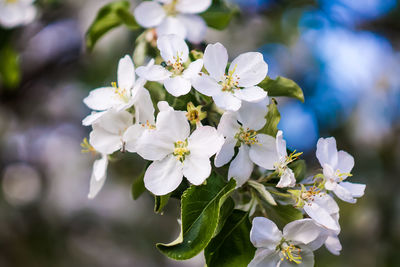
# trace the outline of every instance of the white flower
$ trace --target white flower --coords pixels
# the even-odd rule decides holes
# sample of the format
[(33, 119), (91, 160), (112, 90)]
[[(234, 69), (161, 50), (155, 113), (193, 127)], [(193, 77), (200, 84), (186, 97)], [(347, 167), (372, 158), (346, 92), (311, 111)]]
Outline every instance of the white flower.
[[(112, 83), (112, 87), (104, 87), (93, 90), (88, 95), (83, 101), (88, 107), (99, 112), (94, 112), (83, 120), (83, 125), (88, 126), (95, 122), (109, 110), (114, 108), (117, 112), (131, 107), (135, 103), (137, 94), (143, 87), (145, 80), (143, 79), (139, 79), (135, 82), (135, 69), (131, 57), (127, 55), (120, 59), (118, 66), (118, 84)], [(153, 64), (152, 60), (149, 64)]]
[(156, 27), (156, 31), (158, 36), (169, 34), (175, 34), (194, 43), (199, 43), (204, 40), (204, 38), (207, 28), (205, 21), (201, 17), (195, 14), (201, 13), (208, 9), (211, 4), (211, 0), (159, 0), (157, 1), (146, 1), (137, 6), (134, 12), (135, 18), (140, 25), (146, 28), (151, 28)]
[(100, 159), (96, 160), (93, 165), (93, 169), (90, 182), (90, 187), (88, 197), (89, 199), (93, 199), (96, 196), (103, 186), (106, 179), (106, 174), (107, 170), (108, 162), (107, 154), (102, 154)]
[(323, 169), (323, 175), (326, 180), (325, 185), (325, 189), (332, 191), (342, 200), (351, 203), (355, 203), (357, 198), (364, 195), (365, 185), (347, 182), (341, 182), (351, 175), (351, 171), (354, 166), (354, 159), (351, 155), (344, 151), (337, 151), (336, 142), (335, 137), (325, 138), (318, 139), (316, 155)]
[(260, 217), (255, 217), (253, 220), (253, 224), (250, 233), (250, 240), (257, 249), (253, 260), (249, 263), (248, 267), (280, 267), (288, 266), (309, 267), (314, 266), (314, 258), (313, 251), (319, 247), (314, 244), (310, 244), (320, 237), (322, 229), (318, 226), (310, 219), (304, 219), (291, 222), (284, 227), (283, 232), (280, 231), (274, 222), (266, 218)]
[(235, 58), (230, 65), (228, 72), (226, 72), (228, 60), (228, 54), (226, 48), (220, 43), (210, 44), (206, 47), (203, 59), (205, 69), (208, 71), (209, 75), (203, 73), (193, 80), (193, 87), (201, 93), (212, 97), (217, 106), (225, 110), (236, 111), (240, 108), (242, 100), (252, 102), (258, 102), (267, 96), (267, 93), (261, 88), (257, 86), (266, 76), (268, 71), (268, 65), (264, 60), (262, 54), (257, 52), (252, 52), (244, 53)]
[(215, 128), (208, 126), (198, 127), (190, 136), (190, 126), (184, 111), (176, 111), (172, 109), (167, 109), (157, 115), (156, 130), (144, 134), (137, 149), (137, 153), (145, 159), (155, 161), (147, 168), (144, 178), (145, 187), (150, 191), (156, 195), (164, 195), (170, 193), (178, 187), (184, 175), (193, 185), (201, 185), (211, 173), (211, 164), (209, 158), (219, 150), (223, 142), (223, 137), (218, 134)]
[(154, 65), (146, 68), (142, 67), (137, 68), (137, 73), (139, 76), (151, 81), (158, 81), (164, 84), (167, 91), (171, 94), (176, 97), (187, 94), (191, 89), (192, 83), (192, 79), (197, 76), (203, 66), (203, 60), (199, 59), (189, 64), (189, 66), (185, 67), (184, 63), (188, 60), (189, 54), (188, 46), (182, 38), (176, 35), (165, 35), (158, 38), (157, 43), (158, 49), (160, 50), (161, 56), (165, 62), (165, 67), (158, 65)]
[(0, 25), (6, 28), (13, 28), (17, 26), (24, 25), (31, 23), (34, 19), (36, 15), (37, 11), (33, 4), (34, 0), (0, 0)]
[(243, 102), (241, 108), (236, 112), (225, 112), (222, 116), (217, 130), (225, 137), (225, 141), (221, 149), (217, 154), (215, 158), (215, 167), (221, 167), (230, 161), (234, 155), (234, 149), (236, 145), (240, 145), (238, 153), (229, 166), (228, 177), (233, 178), (237, 181), (237, 187), (242, 185), (249, 179), (254, 167), (254, 163), (265, 168), (270, 166), (266, 160), (271, 155), (276, 155), (275, 138), (265, 134), (261, 134), (257, 133), (266, 123), (265, 115), (267, 114), (267, 109), (268, 97), (257, 103)]
[(112, 109), (106, 113), (96, 122), (92, 125), (93, 129), (90, 135), (89, 142), (93, 147), (97, 151), (103, 154), (111, 154), (116, 151), (125, 149), (125, 142), (123, 138), (125, 132), (133, 123), (133, 117), (130, 113), (126, 111), (122, 111), (118, 112)]

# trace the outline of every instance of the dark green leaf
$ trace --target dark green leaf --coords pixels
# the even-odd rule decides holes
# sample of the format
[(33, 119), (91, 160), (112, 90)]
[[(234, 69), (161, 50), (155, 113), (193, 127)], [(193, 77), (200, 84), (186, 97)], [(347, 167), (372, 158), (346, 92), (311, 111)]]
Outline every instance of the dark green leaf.
[(183, 193), (181, 200), (181, 218), (182, 222), (180, 235), (176, 240), (169, 244), (157, 244), (157, 248), (168, 257), (178, 260), (185, 260), (193, 257), (202, 251), (208, 244), (213, 236), (217, 228), (219, 220), (221, 207), (231, 192), (235, 189), (236, 183), (232, 178), (228, 183), (222, 178), (213, 174), (206, 180), (206, 184), (199, 186), (192, 186)]
[(288, 223), (293, 221), (298, 220), (303, 218), (303, 215), (301, 211), (295, 208), (291, 205), (279, 205), (275, 206), (265, 205), (264, 208), (265, 208), (267, 212), (268, 218), (275, 222), (280, 228), (282, 228)]
[(132, 192), (132, 196), (134, 200), (138, 199), (146, 189), (145, 190), (144, 179), (143, 181), (145, 173), (146, 170), (148, 165), (147, 165), (142, 172), (133, 182), (131, 192)]
[(306, 172), (306, 164), (304, 160), (296, 160), (288, 165), (289, 168), (292, 169), (296, 178), (296, 181), (299, 182), (305, 178)]
[(209, 28), (210, 27), (218, 30), (222, 30), (226, 28), (229, 24), (234, 15), (238, 12), (237, 8), (228, 7), (225, 1), (217, 0), (219, 1), (213, 1), (213, 3), (211, 7), (205, 12), (201, 15), (206, 22)]
[(155, 201), (154, 212), (159, 213), (160, 213), (164, 210), (163, 209), (168, 202), (171, 194), (166, 194), (168, 195), (159, 196), (155, 196)]
[(294, 81), (283, 77), (279, 76), (275, 79), (272, 79), (268, 77), (267, 77), (258, 85), (268, 92), (268, 95), (277, 97), (280, 96), (285, 96), (295, 98), (303, 102), (304, 102), (304, 95), (302, 90)]
[(277, 204), (274, 199), (270, 192), (266, 190), (265, 186), (264, 185), (253, 180), (248, 180), (248, 185), (255, 189), (264, 201), (268, 202), (271, 205), (276, 206)]
[(214, 238), (211, 241), (204, 251), (206, 262), (208, 267), (230, 267), (234, 266), (236, 267), (247, 266), (254, 256), (255, 249), (250, 240), (250, 236), (251, 224), (248, 217), (248, 213), (240, 210), (234, 210), (230, 217), (229, 217), (220, 233)]
[(266, 123), (264, 127), (260, 130), (260, 133), (262, 133), (270, 135), (274, 137), (275, 137), (278, 131), (278, 126), (280, 119), (280, 114), (278, 109), (276, 100), (272, 97), (271, 102), (268, 106), (268, 112), (266, 116)]
[(214, 236), (218, 234), (223, 227), (227, 219), (230, 215), (234, 209), (235, 205), (234, 200), (230, 197), (226, 199), (226, 200), (222, 206), (220, 211), (220, 215), (218, 225), (216, 230), (214, 234)]
[(130, 7), (130, 1), (117, 1), (108, 4), (102, 7), (97, 14), (95, 19), (89, 28), (86, 34), (86, 42), (87, 48), (91, 50), (99, 39), (106, 33), (112, 29), (124, 24), (131, 29), (135, 29), (139, 28), (139, 27), (129, 9)]
[(20, 66), (17, 53), (11, 46), (7, 45), (5, 45), (0, 51), (0, 74), (1, 82), (5, 87), (10, 88), (14, 88), (18, 86), (20, 82), (21, 79), (20, 74)]

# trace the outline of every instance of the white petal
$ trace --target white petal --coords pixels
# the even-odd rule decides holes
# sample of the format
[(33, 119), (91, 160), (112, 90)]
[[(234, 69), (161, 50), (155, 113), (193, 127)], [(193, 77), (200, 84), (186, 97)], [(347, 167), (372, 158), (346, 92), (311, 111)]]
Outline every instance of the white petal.
[(216, 128), (209, 126), (203, 126), (197, 128), (191, 135), (188, 139), (188, 148), (191, 154), (207, 157), (209, 158), (220, 150), (224, 142), (223, 136), (217, 132)]
[(338, 155), (336, 145), (336, 141), (334, 137), (331, 137), (327, 138), (320, 138), (317, 143), (317, 147), (316, 156), (318, 159), (322, 167), (325, 164), (329, 164), (334, 170), (336, 166), (338, 161)]
[(184, 141), (189, 136), (190, 132), (190, 126), (185, 114), (187, 113), (183, 111), (176, 111), (172, 109), (169, 109), (158, 113), (157, 118), (156, 127), (158, 132), (163, 132), (164, 136), (168, 140), (172, 143), (179, 141)]
[(160, 112), (163, 111), (173, 111), (173, 108), (170, 106), (169, 106), (168, 102), (164, 101), (159, 101), (157, 104), (157, 106)]
[(152, 81), (162, 81), (168, 78), (172, 75), (171, 72), (170, 72), (163, 67), (159, 65), (152, 65), (154, 66), (144, 67), (142, 66), (137, 68), (136, 71), (137, 75), (147, 80)]
[(322, 194), (314, 197), (314, 202), (325, 209), (328, 213), (332, 215), (338, 213), (339, 211), (339, 207), (333, 197), (328, 194)]
[(145, 1), (138, 5), (134, 11), (135, 18), (138, 23), (142, 26), (146, 28), (149, 28), (154, 27), (160, 24), (164, 19), (166, 15), (165, 11), (161, 5), (153, 1), (148, 1), (150, 2)]
[(107, 155), (103, 153), (101, 159), (96, 160), (93, 165), (93, 170), (90, 182), (90, 187), (88, 197), (89, 199), (93, 199), (96, 196), (103, 186), (106, 179), (106, 174), (108, 163)]
[(260, 248), (275, 249), (280, 242), (282, 238), (282, 234), (274, 222), (269, 219), (262, 217), (255, 217), (252, 223), (252, 227), (250, 233), (250, 239), (253, 244), (256, 248)]
[(118, 135), (122, 136), (123, 132), (133, 123), (133, 115), (126, 111), (115, 112), (117, 111), (111, 109), (107, 112), (94, 124), (93, 125), (93, 129), (98, 128), (102, 128), (108, 132), (112, 134)]
[(122, 140), (121, 136), (111, 133), (100, 127), (95, 127), (97, 126), (93, 125), (93, 130), (90, 134), (89, 139), (90, 144), (98, 151), (102, 153), (109, 154), (111, 154), (116, 151), (121, 149), (122, 147)]
[(244, 128), (248, 128), (257, 131), (259, 130), (265, 125), (266, 121), (265, 116), (267, 115), (268, 109), (267, 104), (268, 106), (268, 98), (264, 98), (263, 100), (255, 103), (252, 102), (242, 101), (241, 107), (238, 111), (237, 115), (238, 119), (242, 124)]
[(176, 97), (187, 94), (191, 89), (191, 85), (190, 80), (183, 78), (185, 77), (180, 76), (176, 76), (176, 77), (166, 79), (164, 82), (165, 89), (171, 94)]
[(176, 17), (168, 16), (163, 21), (156, 29), (157, 36), (161, 37), (165, 35), (175, 35), (179, 37), (180, 38), (185, 39), (187, 34), (187, 29), (183, 23), (178, 19)]
[(199, 13), (203, 12), (209, 8), (211, 4), (211, 0), (179, 0), (176, 5), (176, 10), (182, 13)]
[(314, 220), (321, 225), (327, 228), (328, 229), (335, 231), (339, 231), (340, 229), (339, 225), (337, 223), (332, 217), (325, 209), (314, 202), (309, 202), (304, 205), (304, 211)]
[(130, 90), (133, 86), (135, 82), (135, 73), (134, 66), (132, 60), (128, 54), (124, 58), (120, 59), (118, 66), (118, 86), (123, 89)]
[(227, 111), (229, 112), (224, 112), (224, 114), (222, 115), (217, 129), (219, 133), (220, 133), (225, 137), (230, 138), (234, 138), (234, 137), (241, 127), (237, 121), (237, 113)]
[(135, 115), (136, 123), (144, 123), (144, 124), (148, 123), (153, 125), (155, 124), (154, 111), (155, 111), (151, 98), (150, 94), (146, 88), (142, 87), (138, 88), (134, 103), (135, 109)]
[(340, 251), (342, 250), (342, 246), (340, 242), (340, 241), (337, 236), (328, 236), (328, 237), (325, 242), (325, 246), (332, 254), (336, 255), (340, 255)]
[(337, 182), (339, 178), (336, 176), (334, 171), (330, 165), (329, 164), (325, 164), (321, 167), (323, 167), (323, 174), (326, 179), (325, 188), (328, 190), (333, 190), (336, 188)]
[(268, 135), (262, 134), (258, 134), (257, 137), (258, 143), (254, 145), (251, 145), (249, 155), (252, 161), (259, 166), (264, 168), (268, 170), (272, 170), (275, 168), (274, 165), (279, 160), (278, 155), (276, 149), (275, 140), (276, 139)]
[(288, 167), (287, 167), (284, 172), (280, 178), (280, 179), (276, 187), (280, 188), (289, 187), (294, 187), (296, 183), (296, 180), (293, 171)]
[(130, 152), (136, 152), (137, 148), (137, 143), (142, 135), (144, 133), (145, 129), (142, 125), (138, 124), (137, 124), (130, 126), (125, 132), (123, 136), (123, 140), (125, 144), (125, 149)]
[(102, 111), (100, 112), (93, 112), (82, 120), (82, 125), (87, 126), (93, 125), (92, 124), (97, 122), (107, 111)]
[(280, 158), (283, 158), (287, 156), (286, 143), (286, 142), (283, 138), (283, 133), (280, 129), (277, 133), (276, 140), (276, 147), (278, 154)]
[(186, 39), (190, 42), (196, 44), (197, 44), (201, 43), (204, 39), (206, 34), (207, 28), (207, 26), (203, 18), (197, 15), (178, 15), (178, 18), (186, 28)]
[(245, 101), (252, 102), (257, 102), (261, 101), (265, 98), (267, 97), (267, 92), (265, 91), (261, 88), (257, 86), (252, 86), (250, 87), (246, 87), (242, 89), (239, 89), (235, 90), (234, 95), (240, 99)]
[(310, 219), (300, 219), (302, 220), (297, 220), (289, 223), (284, 227), (283, 232), (283, 236), (288, 240), (300, 242), (304, 244), (307, 244), (314, 241), (314, 240), (318, 238), (322, 231), (324, 231), (322, 228), (315, 224), (314, 220)]
[(235, 97), (232, 93), (228, 92), (221, 92), (213, 96), (213, 99), (216, 105), (220, 108), (226, 110), (233, 111), (237, 111), (241, 106), (241, 100)]
[[(338, 154), (338, 158), (337, 169), (340, 170), (341, 173), (350, 173), (354, 166), (354, 159), (351, 155), (344, 151), (339, 151)], [(341, 177), (344, 178), (346, 177)]]
[(203, 73), (200, 74), (202, 75), (199, 75), (192, 80), (192, 84), (195, 89), (199, 92), (203, 94), (208, 96), (212, 96), (216, 95), (220, 93), (222, 89), (222, 87), (220, 84), (219, 85), (215, 79)]
[(365, 194), (364, 193), (366, 186), (365, 184), (352, 183), (348, 182), (341, 182), (340, 185), (341, 186), (348, 190), (352, 195), (354, 197), (361, 197)]
[(201, 59), (199, 59), (191, 63), (190, 64), (187, 69), (183, 72), (182, 76), (187, 79), (190, 80), (191, 80), (199, 76), (198, 74), (199, 74), (203, 66), (203, 60)]
[(248, 265), (248, 267), (278, 267), (281, 260), (279, 253), (279, 252), (275, 251), (275, 249), (267, 249), (259, 248), (258, 250), (257, 248), (255, 255), (253, 259)]
[(230, 66), (229, 71), (235, 70), (234, 74), (240, 78), (238, 81), (240, 87), (248, 87), (253, 86), (259, 84), (263, 80), (264, 80), (267, 74), (268, 70), (268, 65), (264, 60), (262, 54), (257, 52), (248, 52), (240, 55), (233, 60)]
[(228, 54), (226, 49), (222, 44), (218, 43), (214, 44), (209, 44), (206, 48), (204, 54), (203, 61), (204, 59), (204, 66), (208, 72), (209, 72), (211, 77), (213, 77), (216, 81), (220, 81), (224, 78), (225, 70), (227, 65), (228, 59)]
[(178, 187), (182, 180), (183, 176), (182, 167), (183, 167), (181, 162), (177, 160), (175, 156), (170, 155), (159, 161), (155, 161), (150, 165), (146, 171), (144, 178), (144, 183), (146, 188), (151, 192), (156, 195), (164, 195), (169, 193), (173, 191)]
[(164, 35), (159, 37), (157, 41), (157, 46), (160, 51), (162, 57), (168, 64), (168, 62), (175, 63), (178, 57), (182, 63), (186, 62), (188, 58), (189, 50), (187, 45), (184, 40), (180, 36), (173, 34), (167, 34), (169, 35)]
[(168, 155), (173, 153), (174, 149), (174, 143), (170, 139), (170, 137), (165, 135), (166, 134), (161, 132), (157, 131), (144, 131), (139, 141), (136, 145), (136, 152), (142, 157), (147, 160), (160, 160)]
[(183, 163), (183, 174), (189, 181), (190, 182), (195, 185), (199, 185), (203, 183), (210, 175), (211, 171), (211, 164), (209, 158), (210, 157), (197, 155), (191, 153), (190, 155), (186, 156), (186, 157)]
[(357, 200), (353, 197), (353, 195), (348, 189), (344, 187), (340, 184), (337, 184), (334, 190), (334, 194), (335, 193), (337, 197), (346, 202), (351, 203), (356, 203)]
[(239, 187), (243, 185), (249, 178), (253, 170), (254, 166), (253, 162), (250, 160), (249, 155), (249, 149), (246, 145), (242, 145), (239, 147), (239, 151), (237, 155), (231, 163), (229, 167), (228, 174), (228, 179), (232, 179), (231, 178), (235, 179), (237, 183), (237, 187)]
[(91, 109), (100, 111), (109, 109), (114, 106), (121, 104), (122, 102), (117, 96), (115, 92), (115, 88), (111, 87), (103, 87), (96, 89), (92, 90), (86, 98), (84, 98), (83, 102)]
[(218, 168), (224, 165), (230, 161), (234, 155), (234, 148), (236, 144), (236, 139), (226, 139), (225, 143), (223, 145), (220, 150), (216, 155), (214, 161), (214, 166)]

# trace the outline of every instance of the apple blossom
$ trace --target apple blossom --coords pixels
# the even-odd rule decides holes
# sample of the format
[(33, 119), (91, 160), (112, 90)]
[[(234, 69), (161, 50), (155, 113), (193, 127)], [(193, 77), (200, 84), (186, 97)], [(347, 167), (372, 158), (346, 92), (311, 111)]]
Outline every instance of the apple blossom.
[(25, 25), (31, 23), (34, 19), (36, 15), (37, 11), (33, 3), (35, 0), (0, 0), (0, 25), (6, 28), (13, 28), (21, 25)]
[(253, 224), (250, 233), (250, 240), (257, 249), (253, 260), (249, 263), (248, 267), (263, 267), (268, 266), (272, 267), (295, 266), (314, 266), (314, 259), (313, 250), (317, 250), (318, 246), (310, 246), (310, 244), (320, 237), (322, 229), (310, 219), (303, 219), (294, 221), (289, 223), (284, 227), (282, 233), (278, 228), (274, 222), (266, 218), (260, 217), (255, 217), (253, 220)]
[(347, 182), (343, 182), (343, 180), (350, 176), (351, 171), (354, 165), (354, 159), (351, 155), (344, 151), (337, 151), (336, 142), (334, 136), (329, 138), (320, 138), (318, 141), (316, 155), (323, 169), (323, 174), (325, 181), (325, 189), (332, 191), (342, 200), (351, 203), (355, 203), (357, 197), (360, 197), (364, 195), (365, 185), (361, 184)]
[(169, 109), (164, 112), (160, 112), (157, 116), (155, 131), (147, 132), (142, 138), (140, 144), (137, 149), (137, 153), (145, 159), (154, 161), (147, 169), (144, 178), (145, 187), (150, 191), (156, 195), (164, 195), (170, 193), (178, 187), (184, 175), (193, 185), (200, 185), (208, 178), (211, 172), (211, 164), (209, 158), (219, 150), (223, 142), (223, 137), (218, 134), (215, 128), (208, 126), (199, 127), (190, 135), (190, 125), (186, 117), (186, 112)]
[(192, 79), (197, 76), (203, 66), (203, 60), (199, 59), (191, 63), (186, 67), (185, 63), (186, 63), (189, 57), (189, 50), (187, 45), (183, 39), (176, 35), (165, 35), (158, 38), (157, 42), (157, 46), (160, 51), (161, 56), (165, 62), (165, 66), (155, 65), (148, 67), (139, 67), (137, 70), (137, 74), (147, 80), (152, 81), (158, 81), (164, 84), (166, 90), (175, 97), (187, 94), (191, 89), (192, 83)]
[(203, 12), (209, 8), (211, 4), (212, 0), (158, 0), (156, 1), (147, 1), (143, 2), (137, 6), (134, 12), (135, 17), (138, 23), (145, 28), (151, 28), (155, 27), (158, 36), (169, 34), (175, 34), (194, 43), (199, 43), (204, 40), (204, 38), (207, 28), (205, 21), (199, 16), (197, 14)]
[(226, 48), (220, 43), (210, 44), (206, 47), (203, 59), (205, 68), (209, 74), (201, 73), (193, 80), (193, 87), (201, 93), (212, 97), (217, 106), (225, 110), (236, 111), (240, 108), (242, 101), (255, 102), (260, 101), (268, 95), (263, 89), (257, 86), (266, 76), (268, 71), (268, 65), (264, 60), (262, 54), (257, 52), (252, 52), (244, 53), (235, 58), (230, 65), (226, 73), (226, 69), (228, 62), (228, 54)]
[(96, 160), (95, 161), (93, 165), (93, 169), (90, 181), (90, 187), (88, 197), (89, 199), (93, 199), (96, 196), (103, 186), (106, 179), (106, 175), (108, 163), (108, 155), (106, 154), (102, 154), (100, 159)]

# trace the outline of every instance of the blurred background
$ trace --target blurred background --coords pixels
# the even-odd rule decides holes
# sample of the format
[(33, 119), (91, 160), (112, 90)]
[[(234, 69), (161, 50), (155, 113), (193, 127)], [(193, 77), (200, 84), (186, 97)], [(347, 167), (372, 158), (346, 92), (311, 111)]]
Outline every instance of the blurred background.
[[(116, 80), (116, 69), (119, 58), (133, 52), (135, 40), (138, 34), (123, 27), (114, 30), (102, 38), (91, 54), (85, 50), (84, 35), (99, 8), (110, 1), (98, 0), (37, 0), (38, 14), (34, 22), (12, 30), (0, 29), (0, 41), (6, 38), (18, 54), (22, 71), (15, 79), (20, 81), (18, 87), (0, 80), (0, 266), (118, 266), (204, 266), (202, 255), (185, 262), (174, 262), (161, 255), (153, 245), (157, 242), (169, 242), (178, 235), (178, 202), (170, 201), (163, 215), (153, 214), (153, 197), (146, 193), (136, 201), (132, 200), (130, 187), (134, 178), (143, 168), (143, 161), (133, 154), (110, 164), (107, 181), (103, 189), (93, 201), (87, 199), (93, 156), (80, 152), (80, 144), (90, 131), (90, 127), (82, 127), (81, 120), (90, 112), (81, 101), (91, 89), (107, 85)], [(231, 57), (247, 51), (260, 51), (269, 65), (269, 75), (273, 78), (280, 75), (293, 79), (304, 89), (306, 103), (284, 98), (277, 100), (282, 119), (279, 126), (284, 132), (290, 148), (303, 152), (311, 174), (319, 168), (315, 156), (315, 146), (319, 137), (336, 136), (338, 148), (347, 151), (355, 157), (356, 163), (351, 180), (367, 184), (365, 196), (355, 205), (340, 202), (342, 232), (340, 237), (343, 247), (342, 256), (332, 256), (323, 247), (316, 252), (316, 266), (400, 266), (400, 78), (400, 2), (395, 0), (230, 0), (242, 10), (225, 31), (208, 30), (207, 43), (219, 41), (227, 47)], [(133, 9), (139, 2), (132, 1)]]

